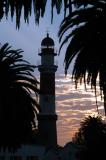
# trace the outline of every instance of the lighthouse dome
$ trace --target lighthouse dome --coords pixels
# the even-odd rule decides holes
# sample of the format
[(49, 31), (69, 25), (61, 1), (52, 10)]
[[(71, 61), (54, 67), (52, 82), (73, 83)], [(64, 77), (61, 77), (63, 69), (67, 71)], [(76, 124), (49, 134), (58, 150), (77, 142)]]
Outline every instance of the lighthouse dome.
[(42, 40), (41, 45), (42, 46), (54, 46), (54, 42), (52, 38), (50, 38), (48, 33), (47, 32), (47, 37)]

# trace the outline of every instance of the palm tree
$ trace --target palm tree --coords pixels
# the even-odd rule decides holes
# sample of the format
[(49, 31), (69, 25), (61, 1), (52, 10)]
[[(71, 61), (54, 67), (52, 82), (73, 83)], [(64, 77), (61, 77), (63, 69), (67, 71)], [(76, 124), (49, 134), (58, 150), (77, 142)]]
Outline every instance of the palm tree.
[[(9, 47), (8, 43), (7, 43), (2, 46), (0, 46), (0, 146), (5, 148), (6, 147), (16, 147), (21, 144), (23, 143), (27, 143), (31, 142), (33, 131), (36, 127), (36, 123), (35, 119), (37, 114), (39, 110), (39, 106), (37, 102), (37, 97), (39, 92), (38, 87), (38, 83), (37, 79), (33, 76), (32, 72), (33, 72), (35, 67), (29, 64), (27, 61), (23, 60), (23, 56), (21, 55), (22, 51), (23, 50), (12, 50), (10, 45)], [(34, 99), (31, 95), (32, 91), (35, 96)]]
[[(24, 9), (24, 16), (25, 22), (29, 22), (29, 18), (33, 12), (35, 16), (35, 22), (39, 23), (39, 18), (44, 16), (45, 11), (47, 2), (47, 0), (17, 0), (19, 1), (15, 0), (0, 0), (0, 21), (4, 16), (5, 14), (7, 18), (9, 13), (10, 14), (11, 12), (11, 17), (13, 18), (16, 13), (16, 25), (19, 29), (20, 25), (20, 18), (22, 14), (22, 9)], [(68, 7), (70, 11), (71, 9), (71, 8), (69, 4), (71, 4), (71, 0), (51, 0), (51, 16), (52, 16), (51, 18), (53, 19), (53, 8), (55, 7), (58, 14), (59, 14), (61, 9), (62, 3), (64, 4), (64, 13), (66, 13), (66, 10)]]
[(86, 117), (82, 120), (80, 124), (80, 129), (79, 127), (78, 131), (73, 138), (73, 142), (79, 144), (86, 145), (92, 147), (91, 144), (94, 143), (94, 146), (100, 139), (100, 137), (105, 135), (106, 137), (106, 124), (102, 119), (100, 116), (94, 117), (96, 116), (90, 116)]
[(80, 155), (80, 159), (102, 159), (100, 158), (105, 157), (105, 153), (106, 137), (106, 124), (102, 119), (100, 116), (94, 117), (89, 116), (87, 117), (81, 122), (80, 127), (78, 131), (73, 138), (73, 143), (83, 146), (85, 146), (81, 148), (84, 150), (82, 150)]
[[(71, 14), (70, 14), (62, 21), (59, 32), (60, 41), (62, 41), (60, 48), (61, 51), (62, 46), (67, 42), (69, 42), (66, 50), (65, 59), (65, 73), (67, 73), (68, 68), (73, 59), (75, 58), (75, 61), (72, 76), (75, 80), (76, 87), (79, 82), (82, 83), (82, 81), (85, 85), (90, 83), (91, 87), (95, 90), (95, 95), (97, 94), (96, 89), (97, 83), (99, 83), (100, 91), (100, 94), (104, 96), (104, 103), (105, 115), (106, 113), (106, 66), (105, 57), (106, 47), (105, 43), (106, 37), (106, 1), (104, 0), (103, 1), (97, 0), (91, 0), (93, 1), (87, 0), (86, 2), (82, 0), (83, 1), (76, 0), (74, 4), (75, 6)], [(63, 42), (62, 39), (64, 36), (64, 34), (69, 34), (64, 38)], [(97, 80), (97, 78), (99, 78), (99, 82)]]

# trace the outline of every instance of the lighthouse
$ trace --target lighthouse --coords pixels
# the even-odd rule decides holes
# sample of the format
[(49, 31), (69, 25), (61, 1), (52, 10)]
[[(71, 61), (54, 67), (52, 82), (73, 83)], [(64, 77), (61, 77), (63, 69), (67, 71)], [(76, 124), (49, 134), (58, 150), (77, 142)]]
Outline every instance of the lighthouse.
[(40, 95), (39, 99), (40, 107), (40, 112), (38, 116), (38, 126), (40, 143), (41, 143), (46, 146), (50, 146), (52, 147), (57, 145), (57, 135), (56, 124), (57, 116), (55, 110), (56, 110), (55, 103), (55, 73), (57, 69), (57, 65), (55, 65), (54, 58), (57, 54), (55, 52), (54, 47), (55, 45), (53, 39), (49, 37), (49, 34), (47, 33), (46, 37), (42, 40), (41, 45), (41, 52), (37, 54), (42, 57), (41, 58), (41, 63), (38, 67), (38, 69), (40, 73)]

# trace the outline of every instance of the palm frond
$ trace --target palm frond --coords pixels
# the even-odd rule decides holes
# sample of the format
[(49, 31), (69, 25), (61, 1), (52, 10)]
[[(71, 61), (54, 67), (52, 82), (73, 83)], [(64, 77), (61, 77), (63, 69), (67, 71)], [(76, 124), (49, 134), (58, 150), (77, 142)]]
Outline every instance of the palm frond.
[[(59, 34), (60, 42), (62, 41), (61, 45), (60, 46), (60, 50), (67, 41), (68, 45), (66, 49), (65, 60), (64, 59), (65, 65), (65, 72), (67, 75), (67, 71), (70, 65), (74, 58), (74, 65), (72, 75), (73, 79), (74, 77), (76, 88), (78, 83), (84, 83), (86, 88), (86, 84), (90, 84), (92, 89), (94, 89), (95, 93), (95, 97), (97, 98), (97, 91), (96, 87), (98, 83), (99, 83), (101, 97), (103, 93), (104, 96), (104, 102), (105, 114), (106, 112), (106, 84), (106, 76), (105, 69), (106, 71), (105, 58), (105, 53), (104, 51), (106, 50), (105, 43), (106, 35), (105, 31), (106, 25), (106, 1), (94, 0), (89, 0), (85, 1), (73, 0), (73, 4), (75, 7), (71, 14), (70, 14), (66, 17), (65, 17), (60, 26)], [(99, 77), (99, 82), (98, 82), (98, 75)]]
[[(32, 126), (36, 127), (36, 123), (35, 118), (37, 115), (40, 109), (38, 102), (38, 96), (39, 92), (38, 85), (39, 84), (37, 80), (34, 76), (33, 74), (35, 66), (32, 65), (28, 62), (24, 60), (23, 59), (22, 53), (23, 51), (19, 49), (20, 50), (13, 50), (11, 46), (7, 43), (0, 47), (0, 126), (2, 131), (0, 133), (0, 147), (7, 148), (14, 148), (23, 143), (28, 143), (28, 141), (31, 141), (32, 130)], [(32, 92), (33, 94), (34, 97), (32, 97)], [(8, 136), (6, 135), (8, 132)]]
[[(16, 21), (16, 28), (20, 29), (20, 20), (22, 15), (22, 11), (24, 14), (24, 18), (25, 22), (29, 23), (29, 19), (32, 13), (34, 13), (35, 19), (35, 23), (39, 24), (39, 19), (44, 16), (46, 8), (47, 0), (26, 0), (28, 1), (22, 0), (18, 0), (20, 1), (14, 0), (1, 0), (0, 3), (0, 20), (5, 16), (6, 16), (7, 20), (10, 13), (13, 20), (14, 15), (16, 18), (15, 17)], [(58, 14), (60, 13), (62, 6), (63, 3), (64, 5), (64, 15), (66, 15), (66, 10), (68, 9), (70, 13), (72, 10), (72, 0), (63, 0), (65, 1), (59, 0), (51, 0), (51, 21), (53, 20), (53, 16), (54, 12), (53, 9), (55, 8)]]

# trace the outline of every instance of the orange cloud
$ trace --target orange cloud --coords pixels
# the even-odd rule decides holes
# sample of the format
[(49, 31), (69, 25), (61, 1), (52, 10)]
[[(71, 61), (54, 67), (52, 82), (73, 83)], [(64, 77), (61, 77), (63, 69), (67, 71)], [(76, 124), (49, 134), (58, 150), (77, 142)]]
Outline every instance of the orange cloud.
[[(78, 86), (78, 90), (75, 89), (74, 83), (72, 83), (71, 77), (69, 74), (66, 78), (64, 75), (58, 75), (56, 78), (56, 110), (58, 117), (57, 125), (58, 137), (58, 143), (61, 145), (63, 145), (71, 140), (73, 136), (78, 129), (80, 125), (81, 120), (86, 116), (91, 115), (96, 115), (97, 113), (97, 108), (95, 100), (95, 95), (91, 90), (89, 86), (86, 87), (88, 88), (87, 92), (85, 91), (84, 86), (85, 85)], [(104, 112), (103, 107), (103, 101), (102, 103), (99, 94), (98, 97), (98, 104), (100, 113), (103, 115)]]

